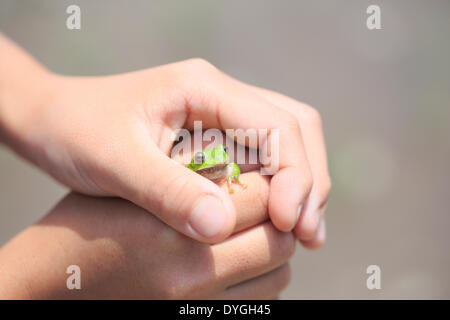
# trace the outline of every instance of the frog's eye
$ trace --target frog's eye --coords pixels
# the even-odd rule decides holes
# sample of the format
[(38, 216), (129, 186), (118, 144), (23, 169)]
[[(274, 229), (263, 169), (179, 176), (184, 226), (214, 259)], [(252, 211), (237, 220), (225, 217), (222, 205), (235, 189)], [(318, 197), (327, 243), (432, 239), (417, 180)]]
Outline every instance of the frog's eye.
[(228, 149), (228, 147), (226, 145), (224, 148), (225, 153), (227, 153)]
[(197, 152), (194, 157), (194, 161), (196, 164), (200, 164), (204, 163), (206, 157), (205, 153), (200, 151), (201, 152)]

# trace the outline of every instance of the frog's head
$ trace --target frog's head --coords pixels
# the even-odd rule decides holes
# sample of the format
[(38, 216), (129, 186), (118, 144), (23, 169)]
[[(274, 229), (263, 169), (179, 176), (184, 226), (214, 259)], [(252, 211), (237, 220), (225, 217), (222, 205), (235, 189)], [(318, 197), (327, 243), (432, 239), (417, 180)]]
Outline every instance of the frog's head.
[(186, 166), (192, 170), (197, 171), (201, 169), (213, 167), (218, 166), (222, 166), (228, 164), (229, 158), (227, 152), (227, 148), (220, 144), (217, 147), (196, 152), (190, 163)]

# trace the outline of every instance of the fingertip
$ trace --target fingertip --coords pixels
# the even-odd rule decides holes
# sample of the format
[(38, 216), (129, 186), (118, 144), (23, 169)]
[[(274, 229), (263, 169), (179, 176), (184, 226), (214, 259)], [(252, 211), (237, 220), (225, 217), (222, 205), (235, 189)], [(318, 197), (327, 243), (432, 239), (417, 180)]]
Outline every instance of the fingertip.
[(319, 225), (317, 232), (313, 239), (306, 241), (300, 240), (300, 241), (305, 248), (311, 250), (316, 250), (320, 248), (325, 244), (326, 240), (326, 229), (325, 220), (322, 218)]
[(298, 221), (294, 229), (294, 233), (299, 240), (305, 241), (312, 240), (315, 236), (318, 230), (320, 224), (321, 214), (318, 210), (314, 210), (306, 204), (302, 211)]
[(304, 203), (310, 191), (309, 181), (303, 181), (300, 169), (299, 168), (289, 167), (281, 170), (272, 178), (270, 186), (269, 205), (269, 214), (274, 225), (281, 231), (288, 232), (293, 230), (299, 219), (304, 206)]
[(234, 208), (230, 200), (219, 197), (216, 195), (207, 194), (202, 196), (195, 202), (187, 224), (188, 231), (199, 241), (212, 244), (220, 242), (227, 238), (234, 230), (236, 222), (236, 216)]

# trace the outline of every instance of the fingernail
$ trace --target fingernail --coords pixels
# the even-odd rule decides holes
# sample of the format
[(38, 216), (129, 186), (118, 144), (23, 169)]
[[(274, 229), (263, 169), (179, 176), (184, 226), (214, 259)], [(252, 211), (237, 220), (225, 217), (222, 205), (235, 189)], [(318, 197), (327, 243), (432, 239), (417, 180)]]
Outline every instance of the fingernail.
[(221, 200), (213, 196), (208, 195), (200, 199), (198, 203), (194, 208), (192, 212), (190, 217), (189, 224), (195, 232), (206, 238), (210, 238), (214, 236), (219, 233), (222, 229), (225, 222), (226, 211), (223, 205)]
[(319, 226), (317, 234), (318, 239), (322, 242), (325, 242), (326, 236), (326, 229), (325, 220), (322, 218), (319, 224)]
[(296, 221), (298, 221), (300, 216), (300, 215), (303, 205), (299, 205), (297, 211), (296, 217)]
[(300, 240), (306, 241), (310, 240), (314, 237), (317, 232), (319, 225), (321, 217), (320, 210), (315, 205), (313, 201), (308, 201), (307, 205), (303, 214), (302, 221), (302, 231), (299, 236)]
[(317, 224), (318, 225), (319, 225), (322, 214), (321, 213), (322, 210), (320, 209), (318, 209), (314, 211), (313, 214), (314, 220)]

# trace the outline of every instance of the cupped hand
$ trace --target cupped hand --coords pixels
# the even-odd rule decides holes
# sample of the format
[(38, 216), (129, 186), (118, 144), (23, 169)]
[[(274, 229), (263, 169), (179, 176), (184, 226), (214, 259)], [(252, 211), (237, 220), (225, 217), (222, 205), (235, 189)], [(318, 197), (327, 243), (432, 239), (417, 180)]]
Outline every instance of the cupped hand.
[(269, 134), (277, 129), (279, 133), (279, 167), (270, 181), (268, 212), (275, 227), (286, 232), (295, 229), (297, 236), (309, 247), (317, 246), (324, 239), (324, 225), (319, 222), (328, 197), (329, 185), (325, 151), (318, 114), (311, 108), (275, 93), (251, 87), (227, 76), (205, 61), (198, 59), (186, 61), (132, 73), (101, 77), (64, 77), (51, 74), (41, 80), (45, 99), (29, 111), (11, 127), (15, 149), (61, 182), (81, 193), (99, 196), (117, 196), (127, 199), (144, 208), (181, 233), (203, 242), (216, 243), (230, 235), (235, 228), (236, 210), (228, 194), (215, 184), (170, 159), (169, 155), (176, 135), (182, 127), (192, 131), (194, 121), (201, 120), (203, 128), (234, 129), (268, 129)]
[[(277, 297), (281, 290), (287, 286), (290, 276), (288, 261), (296, 248), (293, 232), (286, 233), (278, 231), (270, 222), (264, 222), (267, 218), (267, 201), (269, 193), (269, 183), (268, 178), (253, 172), (244, 174), (250, 185), (245, 191), (237, 190), (231, 197), (233, 204), (238, 208), (237, 232), (220, 244), (211, 245), (199, 242), (177, 232), (143, 209), (126, 200), (115, 198), (98, 198), (72, 193), (67, 196), (40, 222), (21, 233), (0, 250), (0, 261), (2, 265), (0, 272), (0, 297), (7, 298), (59, 299), (64, 298), (86, 298), (190, 299), (268, 299)], [(68, 290), (66, 283), (70, 275), (65, 272), (70, 265), (79, 266), (81, 290)]]

